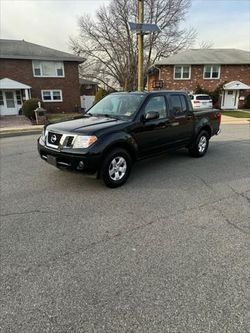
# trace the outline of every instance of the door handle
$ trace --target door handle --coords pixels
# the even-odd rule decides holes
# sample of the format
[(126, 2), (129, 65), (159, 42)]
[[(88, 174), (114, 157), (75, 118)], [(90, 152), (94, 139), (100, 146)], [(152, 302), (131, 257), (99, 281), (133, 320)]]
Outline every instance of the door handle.
[(170, 124), (172, 127), (179, 126), (180, 123), (178, 122), (173, 122)]

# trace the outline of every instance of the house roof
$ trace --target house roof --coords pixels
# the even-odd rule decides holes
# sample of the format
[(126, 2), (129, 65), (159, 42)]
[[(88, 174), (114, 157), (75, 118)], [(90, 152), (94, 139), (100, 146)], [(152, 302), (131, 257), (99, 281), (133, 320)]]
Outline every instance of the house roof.
[(239, 81), (232, 81), (228, 83), (223, 86), (224, 90), (246, 90), (250, 89), (250, 86), (247, 85)]
[(98, 85), (98, 83), (94, 81), (87, 79), (80, 78), (79, 81), (80, 85)]
[(242, 50), (236, 49), (190, 49), (185, 51), (184, 51), (166, 58), (162, 58), (154, 65), (193, 65), (198, 64), (196, 65), (209, 64), (250, 64), (250, 52)]
[(0, 89), (29, 89), (32, 87), (30, 86), (17, 81), (7, 78), (2, 78), (4, 79), (0, 79)]
[(24, 41), (25, 40), (16, 40), (0, 39), (0, 58), (15, 59), (28, 59), (41, 60), (64, 61), (73, 61), (81, 63), (85, 61), (85, 59), (71, 54), (46, 47), (36, 44)]

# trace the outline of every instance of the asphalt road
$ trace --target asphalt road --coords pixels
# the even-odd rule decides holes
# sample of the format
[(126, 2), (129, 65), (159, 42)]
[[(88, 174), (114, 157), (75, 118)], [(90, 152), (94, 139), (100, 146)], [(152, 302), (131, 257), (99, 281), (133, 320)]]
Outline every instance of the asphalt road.
[(1, 155), (1, 219), (0, 242), (1, 265), (0, 274), (0, 309), (1, 315), (0, 332), (40, 332), (109, 332), (193, 332), (249, 332), (250, 312), (249, 218), (250, 214), (249, 141), (249, 125), (225, 125), (221, 135), (211, 140), (209, 151), (205, 157), (200, 159), (190, 158), (184, 150), (139, 163), (135, 166), (129, 182), (123, 187), (112, 190), (105, 187), (96, 179), (57, 170), (39, 158), (36, 149), (36, 136), (28, 136), (0, 139)]

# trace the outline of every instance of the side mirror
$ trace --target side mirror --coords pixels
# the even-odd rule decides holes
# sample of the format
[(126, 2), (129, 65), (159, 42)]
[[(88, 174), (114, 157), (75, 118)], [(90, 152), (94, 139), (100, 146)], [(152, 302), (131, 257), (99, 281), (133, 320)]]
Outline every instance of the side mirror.
[(159, 112), (153, 111), (149, 111), (151, 112), (147, 112), (145, 116), (145, 120), (147, 121), (157, 119), (159, 118)]

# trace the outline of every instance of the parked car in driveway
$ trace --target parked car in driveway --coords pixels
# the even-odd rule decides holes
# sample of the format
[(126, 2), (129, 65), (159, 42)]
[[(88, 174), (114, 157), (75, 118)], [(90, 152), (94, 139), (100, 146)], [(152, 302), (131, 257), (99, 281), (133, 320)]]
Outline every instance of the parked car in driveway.
[(76, 119), (49, 125), (45, 127), (41, 136), (38, 140), (38, 150), (41, 158), (51, 164), (62, 169), (70, 169), (90, 173), (95, 173), (102, 178), (108, 187), (117, 187), (123, 185), (128, 179), (132, 166), (135, 161), (174, 149), (186, 147), (191, 155), (195, 157), (201, 157), (206, 154), (210, 138), (214, 135), (219, 133), (220, 127), (221, 113), (217, 110), (209, 110), (193, 112), (191, 101), (189, 97), (185, 92), (173, 91), (160, 91), (156, 92), (136, 92), (114, 93), (107, 96), (95, 105), (84, 115), (80, 119)]
[(190, 97), (194, 111), (198, 110), (211, 109), (213, 106), (212, 98), (209, 95), (205, 94), (191, 94)]

